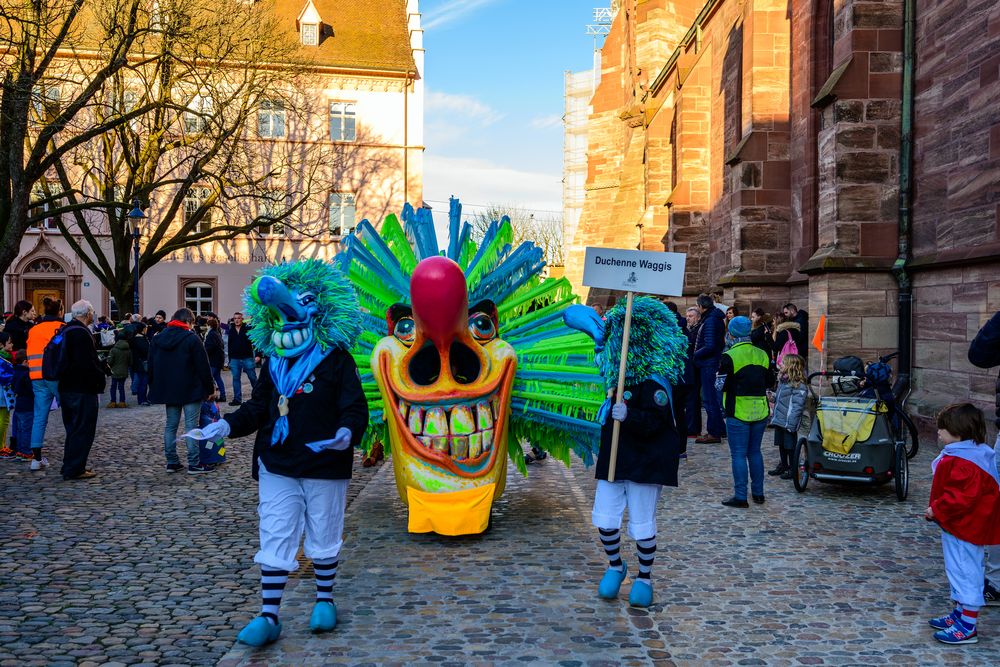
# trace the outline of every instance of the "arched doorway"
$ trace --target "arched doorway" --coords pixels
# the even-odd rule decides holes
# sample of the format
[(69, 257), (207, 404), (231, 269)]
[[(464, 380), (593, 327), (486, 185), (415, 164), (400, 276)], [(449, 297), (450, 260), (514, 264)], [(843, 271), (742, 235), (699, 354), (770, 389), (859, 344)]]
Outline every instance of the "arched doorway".
[(43, 301), (46, 297), (59, 299), (66, 303), (67, 285), (67, 275), (65, 269), (57, 260), (47, 257), (39, 257), (31, 262), (22, 273), (25, 300), (31, 302), (39, 314), (43, 313)]

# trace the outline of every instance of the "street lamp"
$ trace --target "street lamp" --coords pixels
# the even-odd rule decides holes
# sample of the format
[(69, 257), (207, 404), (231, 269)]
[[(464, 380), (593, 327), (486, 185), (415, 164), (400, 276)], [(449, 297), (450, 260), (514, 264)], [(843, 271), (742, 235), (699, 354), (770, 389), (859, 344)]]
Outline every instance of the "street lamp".
[(140, 309), (139, 286), (139, 268), (140, 246), (140, 229), (141, 221), (147, 217), (141, 209), (139, 199), (133, 199), (133, 209), (127, 215), (133, 241), (134, 258), (133, 281), (133, 314), (138, 314)]

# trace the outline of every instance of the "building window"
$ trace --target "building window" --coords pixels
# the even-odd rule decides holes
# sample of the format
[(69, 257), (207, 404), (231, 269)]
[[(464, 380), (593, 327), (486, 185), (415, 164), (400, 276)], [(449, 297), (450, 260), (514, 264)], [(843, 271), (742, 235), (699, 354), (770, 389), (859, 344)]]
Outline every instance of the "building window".
[(197, 133), (205, 131), (208, 127), (210, 118), (213, 112), (213, 101), (211, 97), (196, 94), (188, 105), (188, 110), (184, 114), (184, 128), (187, 133)]
[(204, 316), (213, 311), (213, 287), (207, 283), (197, 282), (192, 282), (184, 285), (184, 301), (185, 307), (189, 309), (197, 316)]
[[(186, 226), (192, 220), (209, 197), (209, 192), (207, 188), (194, 187), (189, 190), (185, 198), (184, 205), (184, 217), (183, 221)], [(209, 208), (203, 212), (203, 216), (199, 220), (195, 231), (199, 233), (209, 231), (212, 227), (212, 218), (213, 210)]]
[(303, 45), (310, 46), (317, 46), (319, 41), (319, 26), (315, 23), (303, 23), (301, 26), (301, 41)]
[(277, 193), (272, 196), (265, 197), (260, 200), (259, 215), (262, 218), (271, 218), (273, 222), (263, 221), (258, 230), (261, 235), (276, 236), (283, 236), (285, 233), (285, 226), (277, 219), (282, 219), (285, 214), (285, 199), (283, 194)]
[(356, 112), (354, 103), (336, 102), (332, 102), (330, 106), (330, 137), (332, 141), (356, 141)]
[[(28, 213), (29, 219), (45, 215), (46, 212), (56, 209), (59, 205), (59, 202), (50, 200), (52, 188), (59, 189), (58, 184), (48, 188), (41, 186), (36, 186), (32, 191), (31, 201), (36, 202), (41, 202), (30, 206)], [(37, 220), (32, 224), (32, 228), (53, 231), (58, 230), (59, 214), (55, 214)]]
[(347, 234), (355, 225), (355, 217), (356, 213), (355, 198), (354, 194), (348, 193), (331, 193), (329, 201), (329, 217), (330, 233), (336, 236), (341, 236)]
[(258, 133), (261, 138), (281, 138), (285, 136), (286, 114), (283, 102), (272, 100), (263, 100), (258, 110)]
[(53, 85), (38, 85), (34, 87), (32, 96), (33, 120), (38, 123), (48, 123), (53, 121), (60, 113), (60, 102), (61, 98), (60, 87)]
[(119, 321), (121, 317), (121, 313), (120, 312), (115, 297), (109, 295), (109, 302), (107, 311), (110, 319), (115, 322)]

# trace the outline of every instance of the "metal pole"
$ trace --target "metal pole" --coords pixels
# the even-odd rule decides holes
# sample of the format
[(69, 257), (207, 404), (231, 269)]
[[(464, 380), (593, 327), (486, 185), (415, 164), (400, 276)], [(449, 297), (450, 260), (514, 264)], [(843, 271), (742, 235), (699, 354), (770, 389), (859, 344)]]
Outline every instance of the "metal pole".
[(136, 220), (133, 231), (134, 259), (133, 282), (133, 314), (139, 314), (140, 310), (139, 283), (139, 267), (140, 245), (140, 234), (138, 224)]

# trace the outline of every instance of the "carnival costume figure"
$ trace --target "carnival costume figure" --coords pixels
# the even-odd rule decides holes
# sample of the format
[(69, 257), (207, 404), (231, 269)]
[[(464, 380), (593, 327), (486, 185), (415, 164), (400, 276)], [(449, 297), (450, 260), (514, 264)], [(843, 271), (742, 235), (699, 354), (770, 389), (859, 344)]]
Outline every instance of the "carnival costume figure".
[[(598, 595), (606, 599), (615, 599), (629, 569), (620, 554), (620, 531), (625, 508), (629, 513), (629, 534), (636, 542), (639, 567), (629, 597), (630, 605), (647, 608), (653, 601), (651, 573), (656, 551), (656, 509), (663, 485), (677, 486), (680, 445), (680, 433), (675, 421), (671, 401), (672, 387), (682, 380), (687, 341), (673, 314), (660, 302), (648, 297), (639, 297), (634, 300), (624, 391), (621, 397), (616, 396), (626, 308), (621, 303), (609, 311), (604, 322), (590, 307), (572, 306), (565, 315), (567, 324), (590, 334), (595, 340), (597, 362), (608, 389), (608, 398), (597, 417), (601, 427), (600, 446), (596, 469), (597, 483), (592, 518), (609, 561), (609, 567), (599, 584)], [(614, 420), (621, 423), (614, 481), (608, 481)]]
[(289, 573), (297, 568), (296, 555), (304, 532), (304, 554), (314, 562), (317, 596), (309, 626), (313, 632), (329, 631), (337, 624), (332, 589), (341, 550), (347, 487), (352, 474), (353, 448), (361, 442), (369, 419), (367, 403), (356, 364), (348, 351), (360, 332), (358, 303), (354, 290), (335, 266), (318, 260), (307, 260), (265, 268), (244, 294), (246, 310), (254, 324), (250, 336), (255, 346), (266, 357), (260, 379), (247, 403), (203, 430), (205, 438), (240, 437), (256, 432), (252, 476), (259, 481), (259, 518), (260, 548), (253, 559), (261, 566), (262, 612), (238, 633), (239, 642), (258, 647), (276, 641), (281, 631), (278, 610)]

